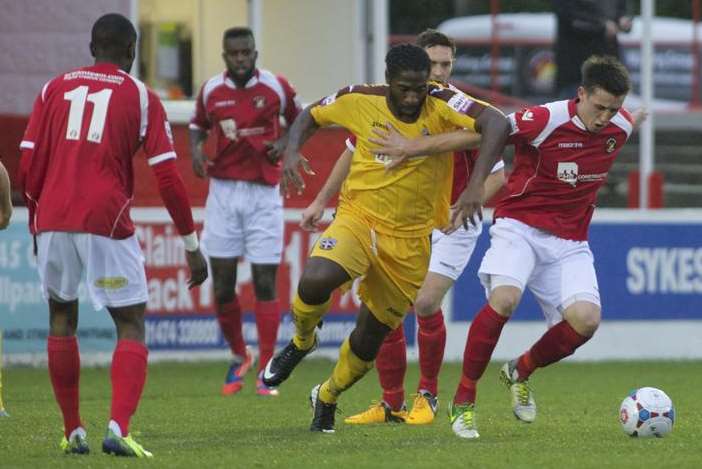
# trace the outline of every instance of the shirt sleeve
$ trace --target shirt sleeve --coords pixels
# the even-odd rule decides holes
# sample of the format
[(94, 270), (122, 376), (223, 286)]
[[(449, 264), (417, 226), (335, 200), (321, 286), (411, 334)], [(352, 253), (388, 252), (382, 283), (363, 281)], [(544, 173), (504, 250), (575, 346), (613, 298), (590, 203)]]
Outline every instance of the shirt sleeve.
[(166, 116), (165, 110), (159, 98), (150, 89), (148, 95), (149, 103), (148, 108), (147, 129), (143, 144), (143, 148), (147, 158), (148, 164), (152, 166), (168, 159), (175, 159), (176, 155), (173, 144), (173, 137), (171, 128)]
[(446, 130), (450, 130), (462, 128), (476, 132), (476, 119), (485, 108), (490, 107), (490, 105), (482, 101), (476, 99), (460, 91), (446, 88), (437, 91), (433, 91), (432, 95), (444, 101), (444, 105), (440, 107), (443, 119), (446, 126)]
[(190, 122), (189, 127), (190, 129), (199, 130), (209, 130), (211, 127), (211, 123), (207, 114), (206, 106), (204, 102), (204, 86), (203, 84), (196, 99), (195, 106), (195, 112)]
[(548, 122), (549, 118), (549, 112), (547, 108), (543, 106), (534, 106), (536, 107), (526, 108), (514, 113), (508, 115), (510, 127), (510, 136), (508, 140), (509, 144), (529, 143), (535, 139), (541, 133)]
[(357, 114), (354, 110), (355, 94), (350, 93), (353, 87), (346, 87), (333, 94), (326, 97), (315, 103), (311, 109), (311, 115), (315, 122), (320, 126), (338, 125), (346, 128), (353, 133), (356, 134), (354, 121), (351, 117)]
[(279, 76), (277, 77), (283, 88), (286, 102), (284, 108), (283, 117), (289, 128), (302, 110), (302, 107), (297, 97), (295, 89), (292, 86), (283, 76)]

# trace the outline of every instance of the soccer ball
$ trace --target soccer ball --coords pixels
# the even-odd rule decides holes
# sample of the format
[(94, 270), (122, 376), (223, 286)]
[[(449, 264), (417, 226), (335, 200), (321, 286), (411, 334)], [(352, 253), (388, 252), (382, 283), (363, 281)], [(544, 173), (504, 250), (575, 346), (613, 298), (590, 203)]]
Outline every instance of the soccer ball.
[(661, 390), (651, 387), (644, 387), (633, 391), (624, 399), (620, 407), (619, 418), (623, 431), (630, 436), (648, 438), (653, 436), (660, 438), (671, 432), (675, 418), (675, 410), (671, 399)]

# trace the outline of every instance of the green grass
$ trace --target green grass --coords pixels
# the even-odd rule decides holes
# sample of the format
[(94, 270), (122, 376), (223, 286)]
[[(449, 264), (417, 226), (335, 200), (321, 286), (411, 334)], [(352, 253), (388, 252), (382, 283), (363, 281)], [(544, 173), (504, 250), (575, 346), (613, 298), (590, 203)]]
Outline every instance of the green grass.
[[(118, 459), (101, 454), (100, 446), (109, 411), (109, 369), (84, 369), (81, 378), (81, 407), (93, 452), (90, 456), (64, 456), (57, 451), (62, 429), (59, 411), (54, 401), (45, 369), (11, 368), (3, 371), (4, 398), (10, 418), (0, 419), (0, 467), (191, 467), (214, 468), (325, 467), (330, 469), (368, 467), (467, 467), (610, 468), (637, 467), (700, 467), (702, 459), (702, 408), (700, 400), (702, 362), (636, 362), (559, 364), (537, 372), (532, 379), (540, 411), (536, 423), (528, 425), (516, 421), (511, 413), (508, 393), (497, 380), (497, 363), (488, 369), (480, 387), (478, 421), (481, 437), (478, 441), (462, 441), (452, 434), (446, 415), (446, 402), (452, 395), (461, 370), (459, 364), (445, 364), (442, 371), (440, 416), (432, 425), (417, 427), (398, 425), (352, 426), (343, 424), (343, 416), (359, 412), (380, 395), (375, 370), (343, 395), (339, 405), (345, 412), (337, 417), (337, 432), (333, 435), (312, 434), (308, 431), (311, 415), (306, 401), (310, 388), (328, 375), (333, 363), (322, 360), (306, 360), (283, 387), (279, 398), (261, 398), (254, 394), (251, 378), (240, 395), (225, 398), (218, 395), (226, 363), (158, 364), (150, 366), (147, 384), (140, 408), (131, 425), (136, 438), (156, 455), (152, 461)], [(675, 401), (678, 421), (668, 438), (647, 440), (630, 438), (622, 433), (617, 420), (618, 406), (629, 390), (646, 384), (664, 389)], [(416, 364), (408, 371), (407, 388), (413, 390), (418, 378)]]

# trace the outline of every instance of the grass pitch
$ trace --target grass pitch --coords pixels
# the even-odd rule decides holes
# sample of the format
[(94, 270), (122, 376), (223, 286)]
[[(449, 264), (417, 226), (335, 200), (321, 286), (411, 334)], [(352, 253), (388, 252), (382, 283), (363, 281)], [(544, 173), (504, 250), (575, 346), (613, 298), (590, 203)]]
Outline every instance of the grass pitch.
[[(101, 442), (109, 412), (109, 368), (84, 369), (81, 376), (81, 410), (93, 453), (87, 456), (64, 456), (57, 450), (63, 426), (45, 369), (11, 368), (2, 372), (6, 407), (12, 417), (0, 419), (0, 467), (153, 467), (254, 468), (289, 467), (338, 469), (347, 467), (430, 468), (470, 467), (475, 468), (614, 468), (641, 467), (702, 468), (702, 406), (700, 402), (702, 383), (702, 362), (656, 362), (566, 363), (539, 370), (531, 377), (539, 410), (536, 422), (530, 425), (516, 421), (511, 412), (509, 394), (497, 379), (498, 363), (491, 364), (480, 385), (478, 401), (478, 422), (481, 438), (476, 441), (463, 441), (452, 434), (446, 414), (446, 405), (453, 393), (460, 371), (460, 364), (444, 364), (440, 384), (440, 414), (432, 425), (415, 427), (399, 424), (356, 426), (343, 424), (343, 417), (362, 410), (381, 395), (375, 370), (343, 395), (339, 405), (344, 413), (337, 416), (337, 432), (333, 435), (313, 434), (308, 431), (311, 415), (307, 400), (310, 388), (331, 373), (331, 361), (308, 359), (300, 365), (275, 399), (255, 396), (253, 376), (249, 376), (244, 390), (236, 396), (222, 397), (218, 394), (226, 368), (226, 363), (151, 364), (142, 403), (130, 426), (135, 438), (156, 455), (153, 460), (118, 459), (101, 454)], [(619, 404), (629, 390), (646, 385), (662, 388), (674, 399), (677, 419), (672, 434), (665, 438), (644, 440), (627, 437), (621, 430), (617, 420)], [(413, 392), (417, 382), (417, 365), (412, 365), (407, 375), (407, 389)]]

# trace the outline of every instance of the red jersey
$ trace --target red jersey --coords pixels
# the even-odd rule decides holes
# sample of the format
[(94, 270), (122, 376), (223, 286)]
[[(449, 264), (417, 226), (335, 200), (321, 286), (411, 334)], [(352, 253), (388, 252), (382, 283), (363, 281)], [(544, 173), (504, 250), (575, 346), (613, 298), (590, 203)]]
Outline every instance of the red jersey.
[(273, 164), (268, 160), (266, 142), (276, 141), (281, 135), (280, 116), (290, 126), (302, 108), (295, 98), (296, 93), (286, 79), (263, 69), (257, 69), (244, 88), (238, 88), (228, 76), (226, 71), (211, 78), (202, 86), (196, 101), (196, 110), (190, 124), (191, 129), (214, 130), (216, 137), (216, 153), (213, 163), (208, 169), (208, 174), (213, 178), (252, 181), (274, 186), (280, 182), (282, 163)]
[(586, 241), (590, 222), (595, 206), (597, 190), (603, 185), (614, 160), (632, 132), (634, 120), (624, 108), (615, 115), (607, 126), (598, 133), (589, 132), (576, 114), (576, 100), (551, 102), (508, 115), (512, 127), (510, 140), (515, 146), (514, 166), (507, 183), (508, 194), (497, 203), (494, 218), (508, 217), (549, 232), (561, 238)]
[(129, 237), (135, 230), (128, 210), (133, 197), (133, 179), (132, 158), (141, 145), (151, 166), (177, 157), (173, 147), (171, 130), (163, 107), (158, 97), (141, 82), (112, 64), (102, 63), (77, 69), (54, 78), (45, 85), (36, 100), (20, 148), (24, 150), (21, 163), (26, 197), (30, 211), (30, 229), (34, 234), (47, 231), (84, 232), (120, 239)]
[[(454, 163), (452, 185), (451, 199), (451, 204), (454, 204), (460, 195), (466, 188), (469, 178), (471, 172), (477, 159), (479, 154), (476, 148), (471, 150), (459, 151), (453, 153), (453, 159)], [(347, 147), (351, 152), (355, 151), (356, 136), (353, 135), (346, 140)], [(501, 157), (492, 168), (491, 174), (504, 168), (504, 163)]]

